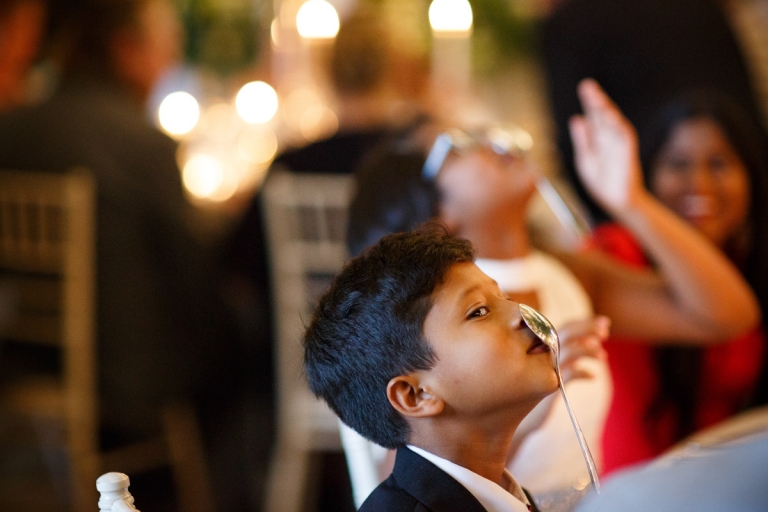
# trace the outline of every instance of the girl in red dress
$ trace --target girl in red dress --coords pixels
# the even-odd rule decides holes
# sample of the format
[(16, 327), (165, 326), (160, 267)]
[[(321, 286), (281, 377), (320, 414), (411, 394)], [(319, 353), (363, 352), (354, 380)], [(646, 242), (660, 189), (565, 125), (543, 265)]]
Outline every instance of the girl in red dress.
[[(749, 118), (727, 99), (700, 94), (690, 96), (668, 106), (662, 113), (653, 129), (641, 139), (641, 154), (647, 187), (656, 197), (726, 253), (740, 269), (758, 297), (762, 311), (768, 310), (768, 159), (759, 128), (750, 124)], [(765, 357), (765, 337), (762, 327), (752, 332), (724, 343), (705, 347), (672, 344), (663, 346), (638, 340), (611, 340), (605, 344), (614, 383), (614, 394), (604, 430), (604, 474), (656, 456), (690, 433), (721, 421), (751, 405), (767, 403), (768, 397)], [(650, 264), (640, 247), (625, 229), (615, 224), (604, 224), (595, 230), (590, 244), (633, 266), (646, 266)]]

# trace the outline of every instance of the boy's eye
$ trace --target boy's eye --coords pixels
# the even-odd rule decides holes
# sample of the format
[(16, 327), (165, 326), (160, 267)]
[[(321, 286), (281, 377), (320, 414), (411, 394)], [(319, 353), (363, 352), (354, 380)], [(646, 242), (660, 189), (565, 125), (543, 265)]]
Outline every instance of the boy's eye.
[(470, 312), (469, 318), (473, 318), (486, 316), (490, 312), (487, 306), (482, 306)]

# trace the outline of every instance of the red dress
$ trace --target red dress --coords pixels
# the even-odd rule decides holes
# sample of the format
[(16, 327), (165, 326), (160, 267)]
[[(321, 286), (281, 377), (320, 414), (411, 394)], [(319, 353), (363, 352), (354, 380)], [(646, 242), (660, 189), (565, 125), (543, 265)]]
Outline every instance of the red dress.
[[(606, 420), (603, 438), (603, 475), (624, 467), (650, 459), (660, 454), (679, 440), (675, 438), (676, 420), (673, 413), (662, 415), (650, 426), (646, 416), (659, 391), (660, 382), (656, 362), (654, 345), (642, 341), (612, 337), (605, 344), (614, 387), (612, 400)], [(705, 348), (702, 359), (702, 368), (695, 411), (695, 425), (697, 430), (710, 426), (739, 412), (757, 384), (765, 353), (765, 338), (762, 328), (757, 329), (727, 343)], [(632, 266), (644, 267), (649, 265), (639, 245), (625, 229), (615, 224), (605, 224), (594, 231), (587, 249), (598, 249)]]

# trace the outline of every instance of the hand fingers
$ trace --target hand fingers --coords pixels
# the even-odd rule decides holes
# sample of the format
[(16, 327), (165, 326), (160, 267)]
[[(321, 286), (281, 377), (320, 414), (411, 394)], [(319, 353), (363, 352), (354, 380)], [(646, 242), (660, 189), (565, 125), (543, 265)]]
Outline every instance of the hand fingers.
[(590, 357), (603, 360), (607, 358), (607, 354), (602, 345), (601, 339), (596, 336), (582, 336), (572, 342), (566, 347), (562, 347), (560, 354), (560, 361), (561, 365), (565, 365), (570, 364), (582, 357)]
[(587, 78), (583, 80), (578, 84), (577, 91), (585, 116), (593, 131), (595, 137), (605, 134), (617, 129), (621, 130), (630, 129), (630, 124), (619, 108), (600, 86), (595, 80)]
[(593, 150), (590, 142), (589, 131), (586, 119), (582, 116), (573, 116), (569, 121), (569, 129), (574, 149), (574, 157), (576, 166), (582, 173), (591, 169), (590, 160)]
[(560, 361), (561, 365), (568, 365), (583, 357), (591, 357), (603, 360), (608, 357), (601, 343), (608, 337), (610, 328), (610, 319), (604, 316), (598, 316), (593, 318), (585, 320), (570, 322), (560, 330), (561, 346)]
[(563, 369), (561, 366), (561, 374), (564, 383), (579, 379), (592, 379), (596, 375), (589, 371), (582, 368), (576, 368), (572, 366)]
[(596, 112), (615, 109), (618, 110), (617, 106), (594, 79), (587, 78), (578, 83), (577, 89), (577, 93), (581, 102), (584, 112), (588, 115), (593, 112)]
[(605, 316), (599, 315), (588, 319), (569, 322), (562, 327), (559, 331), (560, 336), (563, 343), (568, 343), (569, 338), (577, 338), (586, 335), (594, 335), (601, 339), (607, 339), (610, 329), (610, 319)]

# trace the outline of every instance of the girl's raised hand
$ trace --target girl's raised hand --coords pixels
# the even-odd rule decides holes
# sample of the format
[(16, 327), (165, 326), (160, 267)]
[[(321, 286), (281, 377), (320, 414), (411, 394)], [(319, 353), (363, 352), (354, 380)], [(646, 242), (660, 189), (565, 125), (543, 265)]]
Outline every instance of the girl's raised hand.
[(646, 193), (643, 185), (638, 150), (638, 141), (635, 129), (597, 83), (591, 79), (586, 79), (579, 83), (578, 94), (585, 114), (572, 117), (569, 126), (574, 147), (576, 168), (582, 182), (591, 195), (604, 209), (613, 214), (618, 214), (635, 203), (639, 196)]

